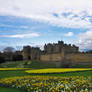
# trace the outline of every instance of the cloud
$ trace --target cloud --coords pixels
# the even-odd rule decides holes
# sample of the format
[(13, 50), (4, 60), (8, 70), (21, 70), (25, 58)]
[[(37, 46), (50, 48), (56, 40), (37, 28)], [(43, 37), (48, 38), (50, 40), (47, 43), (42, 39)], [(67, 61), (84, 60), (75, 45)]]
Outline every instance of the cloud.
[(1, 37), (13, 38), (29, 38), (38, 37), (40, 35), (37, 33), (31, 33), (27, 34), (22, 34), (10, 35), (4, 35)]
[(62, 27), (75, 28), (92, 28), (91, 26), (92, 24), (91, 19), (92, 21), (92, 0), (67, 0), (69, 1), (65, 0), (7, 0), (7, 4), (6, 2), (5, 4), (6, 0), (0, 0), (0, 15), (9, 15), (23, 17), (29, 18), (37, 21), (49, 23), (49, 24)]
[(79, 47), (80, 45), (80, 49), (92, 49), (92, 30), (91, 30), (89, 31), (88, 31), (84, 33), (79, 34), (78, 37), (79, 38), (77, 42), (76, 43)]
[[(14, 16), (26, 18), (33, 20), (33, 21), (44, 22), (54, 26), (69, 28), (80, 28), (89, 30), (88, 32), (82, 33), (78, 35), (78, 41), (75, 43), (82, 49), (88, 48), (92, 48), (92, 16), (92, 0), (7, 0), (7, 3), (6, 0), (0, 0), (0, 15), (3, 16), (7, 15), (10, 16)], [(23, 34), (9, 35), (5, 35), (2, 37), (19, 38), (26, 38), (37, 37), (40, 35), (37, 33), (32, 33), (28, 34)], [(75, 35), (71, 32), (66, 33), (68, 34), (63, 34), (66, 36), (71, 36)], [(9, 27), (13, 27), (14, 26), (8, 25), (4, 25), (2, 24), (1, 26)], [(28, 28), (25, 26), (21, 26), (21, 28)], [(16, 25), (15, 27), (17, 27)]]
[(63, 35), (69, 37), (70, 37), (74, 35), (74, 33), (73, 32), (69, 32)]
[(26, 26), (20, 26), (10, 25), (4, 24), (0, 24), (0, 27), (4, 27), (13, 28), (19, 28), (28, 29), (30, 27)]

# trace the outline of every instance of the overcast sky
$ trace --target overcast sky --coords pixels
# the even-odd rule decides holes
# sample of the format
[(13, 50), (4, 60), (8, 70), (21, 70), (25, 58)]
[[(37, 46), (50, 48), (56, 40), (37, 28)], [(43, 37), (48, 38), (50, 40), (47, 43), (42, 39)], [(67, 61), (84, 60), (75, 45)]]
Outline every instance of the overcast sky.
[(57, 42), (58, 40), (62, 40), (69, 44), (69, 43), (74, 44), (75, 44), (81, 48), (79, 49), (92, 49), (92, 0), (0, 0), (0, 47), (9, 46), (13, 46), (18, 47), (26, 45), (37, 46), (41, 47), (46, 43), (52, 42), (50, 43)]

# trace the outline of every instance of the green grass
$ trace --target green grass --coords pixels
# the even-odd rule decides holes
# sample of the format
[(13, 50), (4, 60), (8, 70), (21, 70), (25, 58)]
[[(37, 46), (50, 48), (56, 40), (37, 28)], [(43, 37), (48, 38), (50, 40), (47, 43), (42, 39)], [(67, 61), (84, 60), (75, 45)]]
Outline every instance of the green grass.
[(11, 77), (20, 76), (30, 76), (28, 75), (33, 76), (41, 75), (44, 76), (92, 76), (92, 71), (88, 71), (74, 72), (63, 73), (59, 73), (47, 74), (29, 74), (24, 71), (25, 70), (19, 70), (21, 71), (17, 70), (15, 71), (0, 71), (0, 76), (1, 74), (0, 79), (3, 78)]
[(77, 65), (73, 65), (72, 68), (92, 68), (92, 64), (88, 64), (84, 65), (80, 64), (75, 64)]
[(0, 71), (0, 79), (3, 78), (11, 77), (20, 76), (25, 76), (30, 75), (23, 70), (11, 70), (13, 71), (9, 70), (11, 71)]
[(23, 92), (25, 91), (21, 90), (13, 88), (8, 88), (0, 87), (0, 92)]
[(15, 61), (11, 62), (8, 62), (0, 64), (0, 68), (15, 68), (15, 67), (19, 68), (23, 67), (28, 68), (38, 69), (49, 68), (56, 68), (56, 65), (51, 63), (44, 62), (38, 61), (18, 61), (14, 62)]
[(22, 67), (23, 65), (23, 61), (18, 61), (14, 62), (15, 61), (11, 62), (7, 62), (3, 63), (0, 64), (0, 68), (11, 68), (14, 67), (12, 68), (18, 67)]
[(42, 73), (38, 74), (29, 74), (32, 76), (37, 76), (35, 75), (44, 76), (65, 76), (63, 77), (67, 76), (65, 77), (70, 76), (86, 76), (84, 77), (92, 76), (92, 71), (81, 71), (79, 72), (72, 72), (60, 73), (54, 73), (50, 74), (52, 73), (45, 74), (47, 73), (41, 74)]
[(48, 74), (48, 76), (86, 76), (84, 77), (92, 76), (92, 71), (83, 71), (79, 72), (74, 72), (62, 73), (52, 74)]
[(37, 69), (50, 68), (56, 68), (56, 65), (51, 63), (44, 62), (38, 61), (32, 61), (31, 64), (30, 68)]
[[(57, 66), (53, 63), (48, 62), (34, 61), (15, 61), (17, 62), (11, 61), (13, 62), (7, 62), (0, 64), (0, 68), (25, 68), (23, 67), (28, 68), (38, 69), (51, 68), (57, 68)], [(73, 65), (72, 68), (92, 68), (92, 64), (84, 65), (80, 64), (76, 64), (78, 65)]]

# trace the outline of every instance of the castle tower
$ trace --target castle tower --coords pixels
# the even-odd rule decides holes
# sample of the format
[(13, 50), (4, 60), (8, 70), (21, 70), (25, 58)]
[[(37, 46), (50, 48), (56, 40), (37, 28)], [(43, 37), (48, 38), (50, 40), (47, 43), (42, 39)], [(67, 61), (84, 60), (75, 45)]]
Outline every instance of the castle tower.
[(30, 60), (31, 59), (30, 56), (30, 51), (31, 53), (30, 49), (31, 51), (30, 46), (24, 46), (23, 49), (22, 53), (24, 61), (25, 60)]
[(66, 57), (65, 56), (65, 48), (63, 46), (61, 54), (62, 58)]

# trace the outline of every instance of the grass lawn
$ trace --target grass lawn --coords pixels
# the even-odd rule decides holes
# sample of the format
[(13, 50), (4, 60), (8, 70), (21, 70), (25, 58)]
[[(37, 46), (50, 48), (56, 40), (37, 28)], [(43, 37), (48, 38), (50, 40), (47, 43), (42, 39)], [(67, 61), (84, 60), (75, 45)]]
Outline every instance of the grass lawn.
[(48, 75), (51, 76), (92, 76), (92, 71), (87, 71), (75, 72), (71, 72), (63, 73), (59, 73), (55, 74), (57, 73), (54, 74), (29, 74), (24, 71), (26, 70), (14, 70), (10, 71), (0, 71), (0, 79), (3, 78), (11, 77), (20, 76), (28, 76), (26, 75), (34, 76), (35, 75), (35, 76), (39, 75), (48, 76)]
[(21, 90), (13, 88), (8, 88), (0, 87), (0, 92), (23, 92), (25, 91)]
[(52, 74), (47, 74), (50, 76), (86, 76), (84, 77), (92, 76), (92, 71), (82, 71), (78, 72), (70, 72), (64, 73)]
[(26, 70), (11, 70), (9, 71), (0, 71), (0, 79), (3, 78), (12, 77), (19, 76), (23, 76), (30, 75), (24, 71)]
[(18, 61), (14, 62), (15, 61), (11, 62), (7, 62), (0, 64), (0, 68), (29, 68), (38, 69), (51, 68), (56, 68), (56, 65), (51, 63), (44, 62), (38, 61)]
[(39, 75), (42, 76), (63, 76), (61, 77), (66, 76), (66, 77), (69, 76), (86, 76), (84, 77), (92, 76), (92, 71), (81, 71), (79, 72), (73, 72), (61, 73), (51, 73), (47, 74), (45, 73), (41, 74), (43, 73), (39, 74), (30, 74), (28, 75), (35, 76)]
[(23, 62), (24, 61), (17, 61), (15, 62), (8, 62), (2, 63), (0, 64), (0, 68), (7, 68), (5, 67), (10, 68), (14, 67), (12, 68), (17, 67), (19, 66), (19, 68), (21, 64), (22, 66)]
[(73, 65), (72, 68), (92, 68), (92, 64), (88, 64), (84, 65), (80, 64), (75, 64), (77, 65)]

